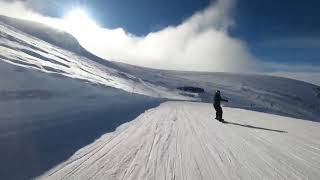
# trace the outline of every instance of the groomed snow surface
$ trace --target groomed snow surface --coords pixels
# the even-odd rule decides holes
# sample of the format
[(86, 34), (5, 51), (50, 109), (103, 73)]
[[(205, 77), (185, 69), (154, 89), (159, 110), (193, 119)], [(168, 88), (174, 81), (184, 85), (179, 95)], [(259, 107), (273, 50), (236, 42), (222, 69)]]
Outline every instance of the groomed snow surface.
[(134, 120), (122, 125), (114, 132), (106, 134), (91, 144), (79, 150), (69, 159), (43, 175), (38, 179), (110, 179), (114, 180), (131, 179), (174, 179), (178, 180), (187, 179), (193, 180), (202, 179), (210, 180), (217, 179), (320, 179), (320, 127), (319, 123), (257, 112), (231, 108), (224, 108), (225, 119), (228, 123), (223, 124), (214, 119), (214, 111), (211, 104), (186, 102), (166, 102), (155, 108), (147, 111)]

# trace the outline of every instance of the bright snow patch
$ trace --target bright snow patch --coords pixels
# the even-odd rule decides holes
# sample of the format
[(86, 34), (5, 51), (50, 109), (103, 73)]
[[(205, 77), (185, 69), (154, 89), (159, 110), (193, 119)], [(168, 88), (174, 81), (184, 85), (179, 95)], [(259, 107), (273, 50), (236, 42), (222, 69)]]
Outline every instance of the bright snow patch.
[(178, 180), (183, 179), (195, 180), (200, 179), (312, 179), (320, 179), (320, 124), (313, 122), (239, 109), (225, 108), (225, 119), (230, 123), (224, 124), (214, 120), (212, 104), (180, 102), (168, 102), (146, 112), (133, 121), (120, 126), (116, 131), (105, 135), (90, 145), (78, 151), (69, 159), (43, 175), (39, 179), (127, 179), (174, 179)]

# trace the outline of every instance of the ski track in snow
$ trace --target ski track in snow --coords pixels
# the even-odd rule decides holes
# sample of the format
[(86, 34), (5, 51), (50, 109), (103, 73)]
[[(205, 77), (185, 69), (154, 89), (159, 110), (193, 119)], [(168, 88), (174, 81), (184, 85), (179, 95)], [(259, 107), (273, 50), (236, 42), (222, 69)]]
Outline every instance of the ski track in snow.
[(134, 120), (119, 127), (115, 132), (106, 134), (96, 141), (75, 153), (71, 158), (44, 174), (38, 179), (112, 179), (117, 180), (144, 179), (175, 180), (188, 179), (192, 180), (201, 179), (209, 180), (216, 179), (320, 179), (320, 124), (303, 120), (232, 108), (224, 108), (225, 119), (230, 123), (222, 124), (214, 119), (214, 111), (211, 104), (186, 102), (168, 102), (149, 110)]

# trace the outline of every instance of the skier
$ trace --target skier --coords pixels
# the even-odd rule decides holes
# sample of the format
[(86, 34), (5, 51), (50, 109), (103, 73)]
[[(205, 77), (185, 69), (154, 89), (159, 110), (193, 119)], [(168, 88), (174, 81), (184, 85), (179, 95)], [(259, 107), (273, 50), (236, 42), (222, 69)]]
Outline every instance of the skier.
[(229, 100), (225, 99), (222, 98), (219, 90), (217, 90), (214, 97), (214, 104), (213, 104), (216, 111), (216, 118), (214, 118), (220, 121), (220, 122), (224, 122), (224, 119), (222, 117), (223, 112), (220, 103), (221, 105), (221, 101), (228, 102), (228, 101)]

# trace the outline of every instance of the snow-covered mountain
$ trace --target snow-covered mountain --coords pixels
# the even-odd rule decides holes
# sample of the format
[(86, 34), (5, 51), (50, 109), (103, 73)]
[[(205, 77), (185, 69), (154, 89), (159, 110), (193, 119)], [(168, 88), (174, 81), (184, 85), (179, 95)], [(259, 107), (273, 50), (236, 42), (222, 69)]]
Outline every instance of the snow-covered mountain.
[(39, 23), (30, 21), (17, 19), (4, 16), (0, 15), (0, 21), (21, 31), (51, 44), (61, 48), (72, 52), (92, 60), (98, 61), (102, 63), (103, 62), (109, 65), (113, 65), (89, 52), (80, 45), (76, 38), (75, 38), (71, 35), (70, 34), (63, 31), (58, 30)]
[[(17, 65), (40, 70), (49, 73), (59, 74), (125, 90), (126, 91), (156, 97), (160, 97), (172, 99), (188, 99), (199, 100), (199, 98), (206, 102), (211, 101), (211, 96), (216, 89), (222, 90), (223, 94), (231, 99), (229, 106), (250, 109), (317, 121), (320, 115), (320, 90), (318, 86), (294, 80), (276, 77), (257, 75), (247, 75), (224, 73), (206, 73), (184, 72), (155, 70), (107, 61), (97, 57), (88, 52), (79, 45), (78, 41), (70, 35), (43, 25), (31, 22), (19, 20), (1, 16), (1, 36), (0, 47), (2, 52), (0, 58), (5, 61)], [(178, 91), (177, 88), (183, 86), (192, 86), (204, 88), (207, 93), (201, 97), (192, 94)]]
[[(36, 177), (54, 179), (67, 178), (76, 179), (95, 177), (99, 179), (166, 179), (210, 179), (215, 178), (232, 179), (236, 178), (245, 179), (267, 178), (294, 179), (305, 178), (316, 179), (320, 177), (316, 170), (320, 165), (319, 129), (320, 115), (320, 87), (300, 81), (270, 76), (223, 73), (205, 73), (156, 70), (108, 61), (95, 56), (81, 47), (77, 40), (67, 33), (36, 23), (0, 16), (0, 160), (0, 179), (28, 179)], [(221, 89), (223, 95), (230, 100), (225, 116), (230, 123), (225, 125), (212, 121), (213, 111), (210, 105), (202, 102), (211, 102), (213, 91)], [(201, 88), (206, 92), (200, 93), (178, 90), (184, 87)], [(161, 103), (170, 100), (197, 101), (200, 103), (177, 102), (163, 104), (156, 108)], [(120, 163), (110, 167), (113, 160)], [(245, 157), (255, 157), (251, 160), (245, 160)], [(279, 167), (287, 162), (291, 165)], [(250, 151), (251, 156), (245, 154)], [(308, 168), (302, 168), (307, 164)]]
[[(16, 20), (15, 19), (5, 18), (6, 20), (2, 22), (3, 16), (0, 20), (0, 60), (16, 65), (38, 70), (44, 72), (57, 74), (87, 81), (111, 87), (119, 88), (132, 93), (135, 93), (158, 97), (173, 97), (179, 99), (191, 99), (183, 96), (175, 89), (168, 89), (162, 86), (160, 87), (154, 84), (142, 81), (142, 80), (113, 68), (113, 63), (100, 59), (96, 56), (92, 59), (87, 58), (91, 56), (82, 56), (82, 54), (88, 54), (71, 35), (57, 31), (43, 25), (36, 27), (40, 24), (30, 24), (26, 21), (17, 20), (17, 26), (21, 29), (27, 28), (26, 33), (5, 24), (7, 22), (11, 22), (8, 24), (15, 24)], [(60, 47), (69, 47), (69, 49), (75, 48), (74, 51), (66, 50)], [(51, 37), (45, 37), (48, 32), (51, 33)], [(30, 31), (35, 33), (28, 34)], [(44, 30), (46, 33), (40, 33)], [(61, 38), (64, 40), (56, 40)], [(54, 45), (53, 44), (59, 45), (59, 47)], [(106, 63), (101, 63), (102, 60)], [(51, 41), (54, 41), (51, 45)], [(75, 54), (79, 52), (81, 54)]]
[(169, 88), (182, 87), (186, 86), (199, 87), (205, 89), (206, 93), (203, 93), (199, 98), (204, 102), (212, 102), (212, 94), (218, 89), (222, 91), (224, 96), (228, 98), (231, 101), (226, 105), (230, 107), (235, 107), (270, 113), (298, 118), (307, 119), (315, 121), (320, 121), (320, 87), (309, 83), (280, 77), (246, 74), (219, 73), (189, 72), (166, 71), (143, 68), (125, 64), (118, 63), (120, 70), (142, 79), (145, 81), (155, 84), (164, 84)]

